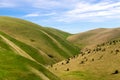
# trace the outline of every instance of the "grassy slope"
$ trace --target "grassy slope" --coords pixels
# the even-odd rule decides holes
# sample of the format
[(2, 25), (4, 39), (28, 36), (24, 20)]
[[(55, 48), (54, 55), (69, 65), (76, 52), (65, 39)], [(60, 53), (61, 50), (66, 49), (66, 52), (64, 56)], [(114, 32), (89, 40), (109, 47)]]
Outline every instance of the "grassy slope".
[[(40, 72), (45, 76), (49, 78), (51, 80), (58, 80), (60, 79), (49, 71), (43, 66), (42, 65), (32, 61), (19, 55), (15, 52), (15, 49), (14, 51), (10, 45), (8, 45), (0, 36), (0, 80), (43, 80), (43, 78), (39, 76), (38, 75), (40, 74), (36, 74), (29, 69), (28, 66), (35, 68), (38, 72)], [(5, 37), (7, 36), (2, 35)]]
[[(119, 80), (120, 78), (120, 73), (116, 74), (111, 74), (115, 72), (115, 70), (116, 70), (120, 71), (120, 45), (119, 47), (120, 43), (120, 39), (116, 39), (114, 44), (114, 40), (110, 40), (110, 41), (103, 43), (105, 44), (100, 44), (100, 45), (95, 47), (91, 49), (87, 49), (82, 51), (82, 54), (79, 55), (74, 58), (70, 59), (69, 63), (67, 65), (65, 60), (54, 65), (53, 65), (52, 69), (50, 66), (49, 69), (55, 73), (64, 80)], [(69, 69), (69, 71), (65, 71), (67, 70), (68, 67)], [(115, 51), (118, 50), (118, 52)], [(83, 62), (83, 63), (80, 62), (84, 61)], [(84, 54), (83, 56), (81, 55)], [(63, 65), (61, 64), (64, 63)]]
[[(4, 17), (0, 17), (0, 30), (3, 35), (9, 38), (17, 45), (20, 47), (33, 57), (37, 58), (38, 61), (44, 64), (49, 64), (56, 63), (54, 62), (59, 61), (74, 55), (78, 53), (78, 49), (72, 45), (67, 41), (65, 40), (65, 36), (67, 36), (68, 34), (66, 33), (59, 32), (54, 30), (54, 33), (50, 31), (48, 30), (50, 29), (47, 29), (35, 24), (27, 21), (18, 19), (16, 18)], [(66, 35), (64, 36), (63, 36), (64, 34)], [(58, 35), (56, 35), (57, 33)], [(60, 33), (61, 35), (59, 35)], [(49, 60), (49, 63), (48, 62)]]
[(69, 36), (73, 34), (71, 34), (57, 29), (46, 27), (45, 26), (46, 30), (47, 30), (53, 33), (54, 34), (55, 32), (55, 35), (59, 36), (61, 38), (65, 39)]
[(92, 30), (85, 32), (73, 35), (67, 38), (70, 42), (74, 42), (73, 43), (81, 48), (85, 47), (85, 46), (89, 47), (90, 45), (90, 47), (95, 45), (98, 44), (108, 41), (114, 39), (119, 38), (120, 34), (120, 28), (110, 29), (101, 28), (99, 29)]

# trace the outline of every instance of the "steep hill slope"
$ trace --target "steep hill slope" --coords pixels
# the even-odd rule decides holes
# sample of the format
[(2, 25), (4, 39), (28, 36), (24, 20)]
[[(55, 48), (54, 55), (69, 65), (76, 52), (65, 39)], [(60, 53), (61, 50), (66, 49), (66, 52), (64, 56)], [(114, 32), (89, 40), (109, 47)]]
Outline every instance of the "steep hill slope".
[[(64, 36), (63, 36), (65, 33), (62, 34), (62, 30), (61, 33), (57, 32), (53, 32), (48, 29), (42, 27), (36, 24), (23, 20), (15, 18), (7, 17), (0, 16), (0, 33), (4, 36), (9, 40), (14, 43), (18, 46), (24, 51), (37, 61), (41, 63), (46, 65), (48, 64), (52, 64), (58, 61), (62, 60), (79, 53), (79, 52), (78, 48), (75, 47), (67, 41), (66, 41)], [(66, 34), (68, 35), (67, 32)], [(59, 35), (60, 34), (62, 35)]]
[(119, 80), (120, 78), (120, 37), (119, 39), (111, 40), (98, 45), (95, 47), (94, 47), (91, 49), (85, 48), (87, 49), (82, 50), (80, 54), (68, 59), (58, 63), (54, 65), (52, 66), (54, 67), (48, 67), (48, 69), (49, 69), (57, 75), (63, 79), (61, 80)]
[(120, 28), (106, 29), (108, 28), (104, 29), (106, 28), (102, 28), (98, 29), (92, 30), (85, 32), (73, 35), (67, 38), (67, 40), (68, 40), (81, 48), (86, 47), (86, 46), (89, 47), (96, 46), (94, 45), (98, 44), (114, 39), (119, 38), (120, 34)]
[[(43, 65), (39, 62), (33, 57), (31, 57), (31, 55), (26, 53), (22, 48), (17, 45), (15, 45), (17, 44), (11, 41), (14, 39), (10, 39), (10, 37), (2, 33), (0, 33), (0, 80), (59, 80), (59, 78), (45, 68), (44, 65)], [(25, 45), (21, 44), (23, 45), (21, 46), (27, 46)]]
[(61, 38), (65, 39), (71, 35), (73, 34), (71, 34), (66, 32), (56, 29), (48, 27), (45, 27), (45, 28), (54, 34), (55, 32), (55, 35), (59, 36)]

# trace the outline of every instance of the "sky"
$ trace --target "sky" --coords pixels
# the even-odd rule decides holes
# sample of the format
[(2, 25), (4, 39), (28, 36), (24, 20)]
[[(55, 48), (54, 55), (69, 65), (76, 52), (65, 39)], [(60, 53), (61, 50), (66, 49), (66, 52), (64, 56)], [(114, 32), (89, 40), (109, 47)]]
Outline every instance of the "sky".
[(120, 0), (0, 0), (0, 16), (8, 16), (15, 17), (31, 21), (40, 25), (47, 27), (51, 27), (65, 31), (72, 33), (77, 33), (82, 32), (93, 29), (100, 28), (111, 28), (120, 27)]

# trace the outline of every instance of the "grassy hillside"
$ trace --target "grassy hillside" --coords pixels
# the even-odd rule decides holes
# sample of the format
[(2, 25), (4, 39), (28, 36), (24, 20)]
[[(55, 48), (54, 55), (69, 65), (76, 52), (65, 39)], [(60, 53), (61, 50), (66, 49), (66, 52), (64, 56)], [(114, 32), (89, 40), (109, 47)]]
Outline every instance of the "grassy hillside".
[(48, 69), (49, 69), (53, 72), (60, 77), (61, 77), (62, 80), (119, 80), (120, 78), (120, 63), (119, 65), (120, 61), (120, 37), (119, 39), (111, 40), (103, 43), (96, 46), (91, 49), (87, 48), (81, 51), (81, 54), (77, 55), (76, 56), (63, 61), (58, 63), (54, 65), (52, 66), (54, 67), (48, 67)]
[(48, 27), (44, 27), (47, 28), (45, 29), (53, 33), (54, 34), (55, 32), (55, 35), (59, 36), (61, 38), (65, 39), (71, 35), (73, 34), (71, 34), (66, 32), (56, 29)]
[[(28, 21), (15, 18), (1, 16), (0, 19), (0, 80), (119, 80), (120, 78), (120, 47), (120, 28), (108, 29), (103, 28), (92, 30), (85, 32), (73, 35), (56, 29), (44, 27), (41, 26), (30, 22)], [(81, 47), (83, 49), (80, 51)]]
[(73, 35), (67, 38), (67, 40), (68, 40), (81, 48), (86, 47), (86, 46), (89, 47), (96, 46), (94, 45), (98, 44), (114, 39), (119, 38), (120, 34), (120, 28), (116, 28), (110, 29), (101, 28), (99, 29), (92, 30), (85, 32)]
[(34, 58), (34, 57), (32, 58), (30, 54), (26, 55), (28, 54), (23, 50), (22, 49), (22, 48), (15, 44), (17, 43), (22, 45), (23, 46), (27, 46), (18, 42), (20, 41), (16, 42), (18, 41), (16, 40), (15, 39), (16, 43), (12, 42), (13, 39), (11, 38), (10, 40), (10, 37), (2, 33), (0, 33), (0, 80), (59, 80), (59, 78), (49, 71), (40, 63), (35, 59), (38, 57)]
[(68, 34), (64, 32), (60, 31), (59, 32), (54, 30), (55, 29), (47, 29), (36, 24), (23, 20), (15, 18), (7, 17), (0, 16), (0, 33), (6, 37), (13, 42), (28, 54), (34, 58), (39, 62), (46, 65), (48, 64), (52, 64), (59, 61), (67, 58), (74, 55), (78, 54), (79, 52), (78, 48), (75, 47), (67, 41), (66, 42), (65, 37), (70, 34)]

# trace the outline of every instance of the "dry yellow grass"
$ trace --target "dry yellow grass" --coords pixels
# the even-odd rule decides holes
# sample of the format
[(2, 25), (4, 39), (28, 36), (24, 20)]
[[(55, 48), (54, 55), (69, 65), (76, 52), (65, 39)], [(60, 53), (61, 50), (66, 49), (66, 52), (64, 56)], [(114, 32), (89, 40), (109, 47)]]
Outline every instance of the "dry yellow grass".
[[(120, 48), (119, 44), (120, 46), (120, 41), (118, 40), (119, 41), (114, 44), (111, 44), (111, 46), (109, 42), (105, 43), (105, 45), (104, 46), (96, 47), (92, 48), (94, 49), (90, 49), (91, 50), (89, 54), (89, 49), (88, 49), (83, 50), (84, 55), (80, 54), (74, 58), (70, 59), (69, 63), (67, 65), (65, 60), (54, 65), (52, 66), (54, 67), (49, 67), (49, 68), (53, 73), (58, 74), (56, 75), (60, 77), (64, 80), (119, 80), (120, 78), (120, 73), (116, 74), (111, 74), (115, 72), (115, 70), (116, 70), (120, 71)], [(97, 48), (101, 48), (100, 50), (96, 51), (93, 50)], [(65, 71), (67, 70), (68, 67), (69, 69), (69, 71)], [(118, 50), (118, 52), (115, 51)]]
[(98, 44), (114, 39), (119, 38), (120, 34), (120, 28), (113, 28), (109, 29), (102, 28), (98, 29), (92, 30), (85, 32), (73, 35), (67, 38), (67, 40), (73, 43), (81, 48), (85, 47), (89, 47), (90, 48), (92, 46), (96, 46), (94, 45)]

